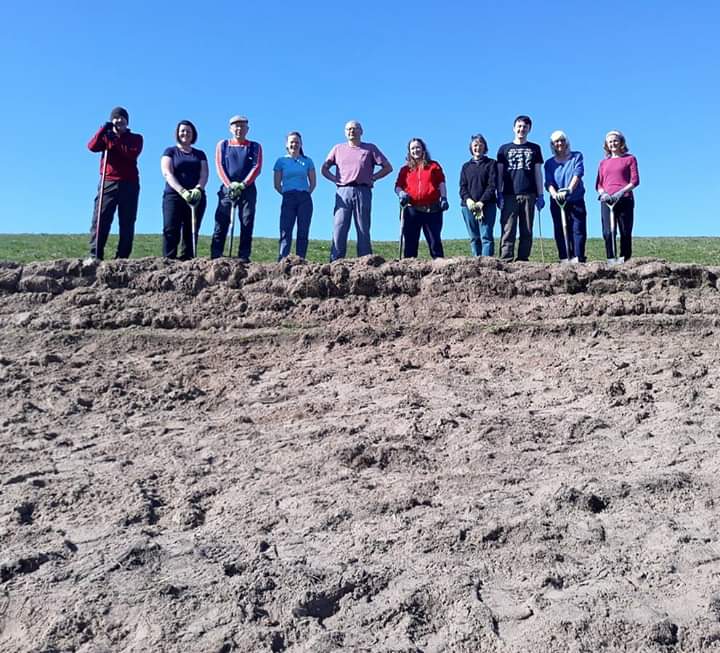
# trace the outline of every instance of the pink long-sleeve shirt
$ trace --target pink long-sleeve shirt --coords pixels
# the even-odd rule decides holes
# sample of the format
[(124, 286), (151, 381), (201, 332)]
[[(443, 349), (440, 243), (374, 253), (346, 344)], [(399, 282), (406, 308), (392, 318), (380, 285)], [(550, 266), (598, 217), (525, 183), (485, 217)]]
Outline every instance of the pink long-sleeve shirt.
[[(632, 183), (635, 188), (639, 185), (639, 176), (637, 162), (636, 158), (630, 154), (626, 154), (618, 157), (610, 157), (605, 159), (600, 162), (596, 183), (596, 191), (601, 189), (610, 194), (612, 194), (624, 188), (628, 183)], [(627, 197), (632, 196), (632, 192), (630, 191), (624, 195)]]

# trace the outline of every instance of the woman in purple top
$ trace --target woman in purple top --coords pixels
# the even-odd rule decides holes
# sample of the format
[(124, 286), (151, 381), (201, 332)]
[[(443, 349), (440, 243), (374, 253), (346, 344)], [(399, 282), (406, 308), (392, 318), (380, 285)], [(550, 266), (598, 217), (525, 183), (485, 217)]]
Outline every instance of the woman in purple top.
[[(161, 170), (166, 182), (163, 197), (163, 256), (170, 258), (178, 258), (177, 249), (182, 234), (180, 259), (187, 260), (196, 255), (196, 246), (199, 229), (206, 207), (205, 187), (208, 180), (208, 165), (205, 153), (191, 146), (197, 141), (197, 131), (193, 123), (187, 120), (181, 120), (176, 127), (176, 145), (165, 150), (161, 159)], [(195, 223), (193, 234), (192, 215), (192, 206), (195, 210)]]
[(619, 254), (614, 251), (614, 238), (611, 230), (609, 205), (614, 206), (614, 218), (620, 234), (620, 249), (619, 256), (627, 260), (632, 256), (632, 244), (631, 240), (634, 217), (634, 199), (632, 191), (640, 184), (636, 158), (629, 153), (624, 135), (620, 131), (612, 130), (606, 135), (604, 145), (606, 158), (600, 162), (596, 183), (601, 209), (603, 235), (608, 259), (616, 258)]
[[(554, 155), (544, 163), (545, 187), (551, 195), (550, 209), (554, 228), (554, 235), (560, 261), (585, 262), (586, 228), (587, 213), (584, 198), (585, 190), (582, 179), (584, 175), (584, 164), (582, 152), (572, 151), (567, 135), (562, 130), (555, 130), (550, 137), (550, 144)], [(564, 205), (566, 223), (563, 227), (561, 203)]]

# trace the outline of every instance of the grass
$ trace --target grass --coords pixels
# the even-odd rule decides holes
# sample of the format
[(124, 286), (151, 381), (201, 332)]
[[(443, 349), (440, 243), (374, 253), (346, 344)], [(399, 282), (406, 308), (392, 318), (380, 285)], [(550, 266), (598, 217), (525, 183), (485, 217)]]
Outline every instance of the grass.
[[(64, 258), (84, 258), (88, 252), (86, 235), (63, 235), (29, 234), (7, 235), (0, 234), (0, 260), (7, 260), (23, 263)], [(720, 265), (720, 238), (703, 237), (649, 238), (633, 238), (633, 254), (637, 257), (655, 257), (672, 262), (693, 263), (705, 265)], [(162, 248), (160, 235), (139, 234), (134, 238), (133, 258), (161, 255)], [(275, 261), (277, 256), (277, 240), (270, 238), (254, 238), (252, 260), (258, 262)], [(330, 241), (310, 240), (307, 259), (314, 262), (329, 261)], [(467, 240), (444, 240), (445, 256), (469, 256), (469, 245)], [(373, 243), (375, 253), (387, 259), (398, 258), (398, 242), (378, 241)], [(587, 260), (605, 260), (603, 239), (595, 238), (587, 241)], [(543, 239), (546, 262), (554, 262), (558, 259), (554, 242), (549, 239)], [(198, 250), (200, 257), (209, 257), (210, 238), (201, 235)], [(112, 235), (106, 248), (106, 258), (112, 258), (117, 244), (117, 236)], [(535, 239), (531, 260), (540, 262), (541, 256), (539, 240)], [(420, 258), (428, 258), (428, 251), (426, 245), (421, 243)], [(347, 253), (354, 256), (355, 244), (350, 242)]]

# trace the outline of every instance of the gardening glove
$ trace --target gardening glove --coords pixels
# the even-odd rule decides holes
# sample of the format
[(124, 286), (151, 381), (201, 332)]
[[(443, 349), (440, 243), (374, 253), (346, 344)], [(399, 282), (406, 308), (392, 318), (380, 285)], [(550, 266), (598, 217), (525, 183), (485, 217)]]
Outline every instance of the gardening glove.
[(560, 190), (556, 193), (555, 198), (557, 202), (563, 203), (565, 202), (568, 194), (568, 191), (564, 190)]
[(605, 203), (612, 202), (612, 196), (606, 192), (603, 191), (599, 196), (599, 201)]
[(609, 196), (611, 197), (611, 201), (614, 203), (618, 202), (624, 195), (624, 191), (619, 191)]
[(443, 197), (440, 200), (440, 208), (443, 212), (448, 210), (449, 208), (449, 204), (447, 198)]
[(475, 202), (470, 198), (468, 198), (465, 202), (466, 205), (469, 211), (474, 212), (475, 212)]
[(242, 182), (232, 181), (229, 188), (229, 193), (230, 199), (237, 199), (245, 188), (245, 184)]
[(404, 207), (410, 204), (410, 198), (407, 192), (401, 190), (398, 194), (399, 201), (401, 206)]
[(497, 197), (497, 205), (498, 209), (502, 210), (504, 205), (504, 197), (502, 194), (498, 194)]
[(180, 193), (181, 197), (189, 204), (191, 203), (191, 199), (192, 195), (191, 191), (187, 189), (183, 189)]
[(191, 194), (190, 200), (187, 200), (189, 204), (194, 206), (200, 203), (202, 199), (202, 189), (195, 187), (190, 192), (190, 196)]
[(543, 196), (541, 195), (540, 195), (536, 198), (535, 205), (538, 211), (541, 211), (545, 206), (545, 201)]

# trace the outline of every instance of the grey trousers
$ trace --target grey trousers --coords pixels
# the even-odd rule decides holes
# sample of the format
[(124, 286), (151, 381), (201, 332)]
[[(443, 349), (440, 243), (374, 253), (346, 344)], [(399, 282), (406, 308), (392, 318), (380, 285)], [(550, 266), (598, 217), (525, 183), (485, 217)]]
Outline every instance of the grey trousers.
[(503, 195), (504, 205), (502, 209), (500, 221), (501, 225), (500, 258), (509, 261), (513, 260), (516, 236), (519, 226), (519, 238), (517, 260), (528, 261), (532, 248), (534, 215), (536, 194), (523, 194), (521, 195)]
[(331, 261), (346, 257), (348, 233), (350, 228), (351, 219), (354, 219), (357, 237), (357, 256), (372, 254), (372, 248), (370, 235), (372, 190), (367, 186), (339, 186), (336, 190), (336, 198), (334, 211), (333, 238), (331, 253)]

